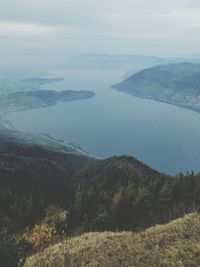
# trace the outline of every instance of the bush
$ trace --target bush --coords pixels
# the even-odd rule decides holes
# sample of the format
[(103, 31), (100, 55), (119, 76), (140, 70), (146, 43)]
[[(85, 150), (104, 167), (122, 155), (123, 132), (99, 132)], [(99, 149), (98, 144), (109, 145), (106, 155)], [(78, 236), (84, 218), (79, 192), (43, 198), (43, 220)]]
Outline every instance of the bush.
[(23, 233), (22, 240), (23, 240), (29, 244), (34, 248), (38, 248), (43, 247), (51, 242), (53, 242), (52, 241), (56, 235), (56, 231), (54, 227), (47, 224), (41, 224), (39, 225), (35, 225), (32, 231), (27, 231), (24, 235)]

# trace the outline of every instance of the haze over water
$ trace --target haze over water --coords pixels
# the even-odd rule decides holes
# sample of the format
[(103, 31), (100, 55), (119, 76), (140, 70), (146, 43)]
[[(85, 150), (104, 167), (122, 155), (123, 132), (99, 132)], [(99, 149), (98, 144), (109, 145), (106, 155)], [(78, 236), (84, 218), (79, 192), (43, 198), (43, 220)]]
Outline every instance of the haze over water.
[(63, 139), (67, 142), (72, 142), (91, 154), (102, 157), (106, 157), (116, 155), (131, 155), (136, 157), (143, 162), (160, 171), (172, 174), (179, 172), (193, 171), (198, 172), (200, 159), (200, 114), (181, 108), (175, 106), (144, 99), (134, 97), (118, 92), (109, 86), (123, 79), (124, 71), (104, 70), (90, 70), (68, 69), (61, 71), (55, 71), (49, 74), (52, 77), (63, 77), (65, 81), (44, 85), (42, 89), (64, 90), (68, 89), (75, 90), (93, 90), (96, 94), (94, 98), (87, 100), (82, 100), (64, 103), (60, 103), (55, 106), (44, 108), (18, 112), (9, 115), (9, 118), (15, 127), (20, 130), (47, 133), (59, 139)]

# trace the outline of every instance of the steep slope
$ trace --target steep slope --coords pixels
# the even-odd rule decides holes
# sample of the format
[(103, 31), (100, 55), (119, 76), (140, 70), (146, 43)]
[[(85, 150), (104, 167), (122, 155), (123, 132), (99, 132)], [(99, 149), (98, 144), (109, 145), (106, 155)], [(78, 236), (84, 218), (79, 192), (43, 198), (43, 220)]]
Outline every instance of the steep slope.
[(116, 233), (109, 232), (99, 233), (89, 233), (70, 239), (65, 240), (61, 243), (50, 247), (27, 259), (25, 267), (41, 266), (94, 266), (113, 266), (153, 267), (157, 266), (162, 267), (181, 267), (179, 266), (187, 267), (191, 266), (196, 267), (200, 266), (200, 258), (199, 254), (200, 246), (200, 214), (194, 213), (165, 225), (159, 225), (139, 233), (128, 232)]
[(120, 91), (136, 96), (144, 98), (148, 98), (181, 106), (189, 108), (193, 110), (200, 111), (200, 64), (196, 64), (190, 63), (184, 62), (186, 63), (177, 63), (158, 66), (147, 69), (133, 75), (124, 81), (112, 86)]
[[(186, 176), (180, 175), (173, 177), (161, 174), (135, 159), (131, 157), (114, 157), (102, 160), (95, 160), (91, 158), (51, 151), (34, 145), (28, 145), (17, 143), (10, 139), (0, 138), (0, 261), (5, 262), (4, 267), (10, 259), (16, 263), (18, 259), (16, 252), (9, 254), (5, 251), (13, 251), (16, 247), (13, 241), (7, 241), (11, 237), (18, 240), (18, 234), (42, 222), (51, 222), (59, 233), (64, 232), (71, 234), (88, 232), (126, 230), (131, 231), (144, 229), (158, 223), (165, 223), (192, 211), (200, 208), (200, 174), (195, 175), (191, 173)], [(57, 222), (58, 214), (66, 214), (62, 222)], [(27, 251), (23, 244), (19, 244), (20, 251)]]

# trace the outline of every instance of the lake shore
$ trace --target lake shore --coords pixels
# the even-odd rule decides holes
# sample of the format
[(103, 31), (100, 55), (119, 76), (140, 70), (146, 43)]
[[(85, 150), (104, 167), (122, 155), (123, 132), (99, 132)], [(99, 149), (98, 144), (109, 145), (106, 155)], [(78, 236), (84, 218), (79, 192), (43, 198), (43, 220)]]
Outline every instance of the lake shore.
[(133, 97), (138, 97), (138, 98), (150, 100), (155, 101), (161, 103), (168, 104), (182, 108), (184, 108), (194, 112), (200, 113), (200, 107), (198, 108), (197, 106), (196, 108), (193, 106), (189, 106), (179, 103), (168, 100), (158, 98), (154, 97), (147, 96), (143, 96), (139, 94), (134, 94), (115, 88), (117, 87), (112, 86), (112, 88), (113, 88), (119, 92), (129, 95)]

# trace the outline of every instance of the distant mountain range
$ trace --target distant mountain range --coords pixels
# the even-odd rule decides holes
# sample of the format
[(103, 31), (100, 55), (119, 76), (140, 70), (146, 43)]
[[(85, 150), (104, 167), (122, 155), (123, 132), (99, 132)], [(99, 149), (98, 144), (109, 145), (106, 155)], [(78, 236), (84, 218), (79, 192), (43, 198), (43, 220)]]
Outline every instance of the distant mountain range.
[(178, 63), (163, 65), (158, 66), (143, 70), (131, 76), (125, 80), (117, 84), (113, 85), (113, 87), (122, 92), (124, 92), (137, 97), (146, 98), (181, 106), (200, 112), (200, 64), (198, 64), (183, 62), (185, 63)]

